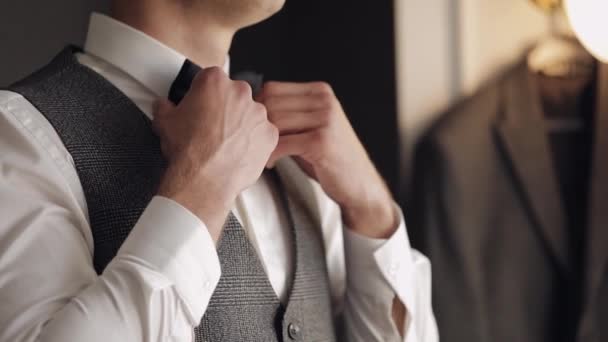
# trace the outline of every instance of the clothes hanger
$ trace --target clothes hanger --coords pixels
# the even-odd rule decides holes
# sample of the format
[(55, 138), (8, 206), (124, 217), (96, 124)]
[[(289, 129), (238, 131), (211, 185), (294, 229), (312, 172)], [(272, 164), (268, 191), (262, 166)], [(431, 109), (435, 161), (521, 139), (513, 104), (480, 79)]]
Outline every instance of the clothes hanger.
[[(575, 37), (564, 18), (561, 0), (530, 0), (548, 15), (549, 33), (545, 38), (541, 39), (534, 49), (528, 55), (527, 61), (529, 69), (535, 74), (539, 76), (539, 80), (551, 82), (561, 82), (569, 88), (569, 96), (580, 97), (594, 79), (597, 61), (580, 43)], [(573, 116), (545, 118), (547, 132), (576, 132), (585, 128), (584, 118), (579, 115), (571, 115)]]
[(541, 40), (528, 56), (528, 65), (532, 71), (551, 77), (574, 78), (572, 77), (592, 78), (596, 63), (595, 58), (589, 53), (584, 48), (575, 37), (560, 31), (556, 22), (555, 13), (550, 16), (550, 34), (545, 38)]
[(595, 58), (584, 48), (576, 38), (565, 18), (561, 0), (530, 0), (546, 13), (548, 22), (549, 32), (547, 36), (539, 42), (535, 48), (531, 51), (528, 57), (528, 64), (531, 70), (545, 75), (551, 77), (579, 77), (592, 76), (595, 68), (596, 62)]

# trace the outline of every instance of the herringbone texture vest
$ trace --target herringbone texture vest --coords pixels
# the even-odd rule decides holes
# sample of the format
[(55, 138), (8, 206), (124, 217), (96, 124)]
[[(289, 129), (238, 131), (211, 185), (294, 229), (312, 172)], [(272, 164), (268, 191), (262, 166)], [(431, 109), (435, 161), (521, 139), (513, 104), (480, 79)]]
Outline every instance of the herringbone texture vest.
[[(155, 194), (166, 165), (161, 153), (159, 139), (153, 132), (149, 119), (123, 94), (105, 79), (90, 69), (78, 63), (74, 55), (79, 49), (71, 47), (66, 49), (49, 64), (34, 74), (10, 87), (11, 90), (21, 94), (43, 114), (56, 130), (73, 159), (85, 194), (94, 242), (94, 265), (99, 275), (112, 259)], [(242, 226), (232, 214), (228, 217), (218, 247), (222, 275), (199, 327), (195, 328), (197, 341), (334, 341), (335, 337), (330, 299), (330, 293), (322, 240), (315, 224), (301, 207), (284, 195), (283, 201), (292, 225), (295, 259), (295, 274), (287, 305), (282, 305), (275, 294), (262, 265)]]

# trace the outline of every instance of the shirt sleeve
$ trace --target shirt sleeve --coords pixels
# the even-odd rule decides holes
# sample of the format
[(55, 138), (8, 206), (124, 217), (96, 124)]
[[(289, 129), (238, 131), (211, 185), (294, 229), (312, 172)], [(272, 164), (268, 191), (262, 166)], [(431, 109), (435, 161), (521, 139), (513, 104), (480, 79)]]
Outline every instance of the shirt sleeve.
[[(438, 334), (431, 304), (431, 273), (429, 260), (417, 251), (411, 249), (403, 217), (401, 213), (398, 230), (388, 239), (370, 239), (344, 228), (344, 239), (347, 281), (344, 314), (346, 341), (394, 341), (417, 342), (438, 342)], [(405, 336), (401, 337), (392, 316), (392, 306), (396, 296), (405, 306), (407, 312), (404, 331)]]
[[(80, 207), (69, 185), (71, 180), (65, 178), (65, 167), (72, 162), (60, 156), (60, 148), (48, 143), (54, 141), (43, 126), (37, 125), (36, 114), (20, 100), (0, 101), (0, 232), (0, 341), (177, 341), (192, 340), (193, 328), (199, 324), (220, 276), (220, 266), (214, 243), (203, 222), (177, 203), (162, 197), (154, 197), (114, 259), (99, 277), (96, 273), (92, 263), (93, 246), (85, 208)], [(65, 165), (56, 161), (65, 159)]]

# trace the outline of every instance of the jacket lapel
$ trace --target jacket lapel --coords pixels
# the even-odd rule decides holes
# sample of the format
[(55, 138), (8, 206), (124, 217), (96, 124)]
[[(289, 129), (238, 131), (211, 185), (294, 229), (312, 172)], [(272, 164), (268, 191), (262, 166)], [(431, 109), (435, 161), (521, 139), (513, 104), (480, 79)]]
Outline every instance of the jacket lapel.
[(568, 240), (565, 222), (565, 214), (552, 159), (551, 152), (545, 128), (540, 97), (535, 81), (529, 72), (526, 64), (522, 62), (511, 79), (506, 80), (502, 95), (504, 115), (497, 124), (497, 135), (506, 158), (511, 167), (515, 183), (524, 199), (524, 203), (529, 211), (534, 224), (538, 229), (541, 236), (546, 243), (549, 251), (563, 270), (569, 271), (571, 266), (571, 250)]
[(599, 66), (595, 123), (595, 135), (590, 187), (590, 201), (588, 221), (587, 258), (587, 300), (593, 302), (605, 273), (608, 256), (608, 65), (603, 64)]

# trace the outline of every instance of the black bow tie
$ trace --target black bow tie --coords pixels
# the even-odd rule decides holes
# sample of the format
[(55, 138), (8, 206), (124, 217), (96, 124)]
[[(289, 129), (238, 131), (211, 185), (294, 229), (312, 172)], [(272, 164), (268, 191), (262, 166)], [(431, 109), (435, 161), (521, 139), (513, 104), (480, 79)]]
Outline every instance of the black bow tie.
[[(186, 60), (171, 87), (169, 94), (169, 100), (175, 104), (179, 104), (190, 88), (194, 77), (203, 69), (189, 60)], [(254, 96), (261, 90), (263, 83), (263, 75), (254, 72), (244, 71), (245, 72), (240, 72), (233, 75), (232, 79), (245, 81), (251, 85)]]

